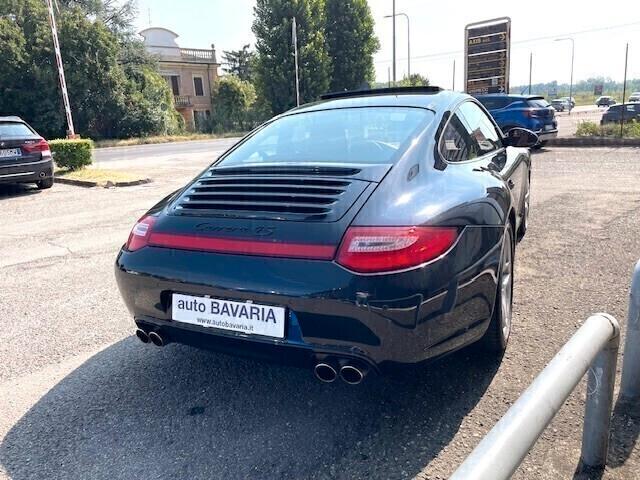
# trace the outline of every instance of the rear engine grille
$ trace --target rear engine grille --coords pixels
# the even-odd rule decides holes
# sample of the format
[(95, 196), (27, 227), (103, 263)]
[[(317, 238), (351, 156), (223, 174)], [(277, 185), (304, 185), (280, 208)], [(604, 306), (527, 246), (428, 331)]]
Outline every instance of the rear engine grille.
[[(288, 167), (276, 168), (219, 168), (208, 171), (181, 196), (174, 207), (174, 213), (181, 215), (215, 216), (268, 219), (334, 221), (342, 217), (367, 186), (368, 182), (347, 177), (358, 174), (361, 170), (338, 167)], [(338, 178), (329, 178), (325, 175), (331, 175)]]

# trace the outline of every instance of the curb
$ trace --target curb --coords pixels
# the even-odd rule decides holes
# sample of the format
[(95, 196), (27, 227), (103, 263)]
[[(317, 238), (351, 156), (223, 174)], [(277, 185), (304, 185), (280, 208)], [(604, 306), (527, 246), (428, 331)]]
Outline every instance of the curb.
[(629, 147), (640, 147), (640, 138), (623, 138), (601, 137), (557, 137), (546, 141), (546, 146), (555, 146), (560, 147), (564, 146), (577, 147)]
[(64, 184), (88, 188), (103, 186), (104, 188), (123, 187), (136, 186), (151, 183), (152, 179), (148, 178), (126, 182), (115, 182), (115, 183), (108, 181), (103, 185), (97, 182), (88, 181), (80, 180), (68, 179), (61, 177), (54, 177), (54, 182)]

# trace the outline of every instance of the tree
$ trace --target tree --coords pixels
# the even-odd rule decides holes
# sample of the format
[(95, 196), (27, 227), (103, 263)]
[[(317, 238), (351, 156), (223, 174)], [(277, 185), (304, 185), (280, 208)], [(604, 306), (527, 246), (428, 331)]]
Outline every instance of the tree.
[(295, 92), (295, 72), (292, 39), (292, 18), (296, 17), (299, 58), (300, 88), (301, 102), (312, 101), (328, 90), (331, 64), (327, 51), (324, 33), (324, 0), (257, 0), (254, 10), (255, 17), (252, 29), (256, 37), (257, 60), (256, 65), (256, 86), (260, 96), (264, 97), (272, 112), (278, 114), (296, 105)]
[[(59, 0), (60, 9), (57, 15), (59, 36), (72, 112), (77, 132), (84, 136), (96, 138), (162, 134), (180, 129), (169, 87), (155, 70), (155, 63), (139, 41), (133, 39), (129, 26), (132, 20), (122, 8), (132, 2), (121, 3), (114, 0)], [(0, 77), (3, 93), (0, 97), (0, 114), (16, 114), (22, 116), (47, 138), (63, 136), (66, 129), (66, 122), (59, 89), (58, 75), (45, 3), (40, 0), (0, 0)]]
[(421, 86), (429, 86), (430, 83), (428, 78), (417, 73), (412, 73), (409, 77), (405, 76), (399, 83), (398, 81), (398, 86), (402, 87)]
[(220, 132), (245, 130), (251, 115), (251, 110), (256, 100), (256, 94), (255, 89), (251, 83), (244, 81), (233, 75), (227, 75), (218, 82), (215, 87), (213, 107), (212, 124), (213, 130)]
[(237, 76), (240, 80), (252, 82), (253, 76), (253, 70), (255, 53), (249, 50), (250, 46), (248, 44), (243, 46), (241, 50), (224, 51), (222, 56), (223, 62), (226, 66), (222, 68), (226, 73)]
[(325, 12), (326, 20), (325, 33), (328, 53), (333, 65), (330, 87), (331, 91), (353, 90), (372, 83), (375, 79), (373, 57), (380, 47), (379, 42), (374, 33), (374, 21), (370, 9), (366, 0), (326, 0)]

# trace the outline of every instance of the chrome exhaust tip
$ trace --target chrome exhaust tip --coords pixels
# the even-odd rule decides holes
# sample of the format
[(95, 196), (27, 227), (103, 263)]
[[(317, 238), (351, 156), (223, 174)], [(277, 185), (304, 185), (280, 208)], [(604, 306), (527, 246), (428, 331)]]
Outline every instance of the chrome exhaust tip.
[(143, 343), (149, 343), (150, 339), (148, 334), (143, 330), (138, 328), (135, 332), (135, 334), (139, 340)]
[(362, 382), (366, 373), (353, 365), (344, 365), (340, 370), (340, 376), (345, 383), (352, 385), (356, 385)]
[(314, 373), (317, 379), (321, 381), (326, 383), (330, 383), (336, 380), (337, 376), (337, 372), (331, 365), (324, 363), (318, 363), (314, 368)]
[(159, 347), (163, 347), (165, 343), (162, 337), (156, 332), (150, 332), (148, 335), (149, 340), (155, 345)]

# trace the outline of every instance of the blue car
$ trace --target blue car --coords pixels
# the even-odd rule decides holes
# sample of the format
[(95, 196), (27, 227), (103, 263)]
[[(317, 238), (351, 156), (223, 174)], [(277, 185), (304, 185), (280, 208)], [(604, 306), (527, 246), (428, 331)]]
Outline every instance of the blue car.
[(498, 94), (487, 94), (476, 97), (491, 114), (500, 128), (505, 133), (515, 127), (525, 128), (534, 132), (539, 136), (539, 142), (536, 146), (541, 148), (549, 138), (556, 138), (558, 131), (554, 108), (541, 96), (512, 95)]

